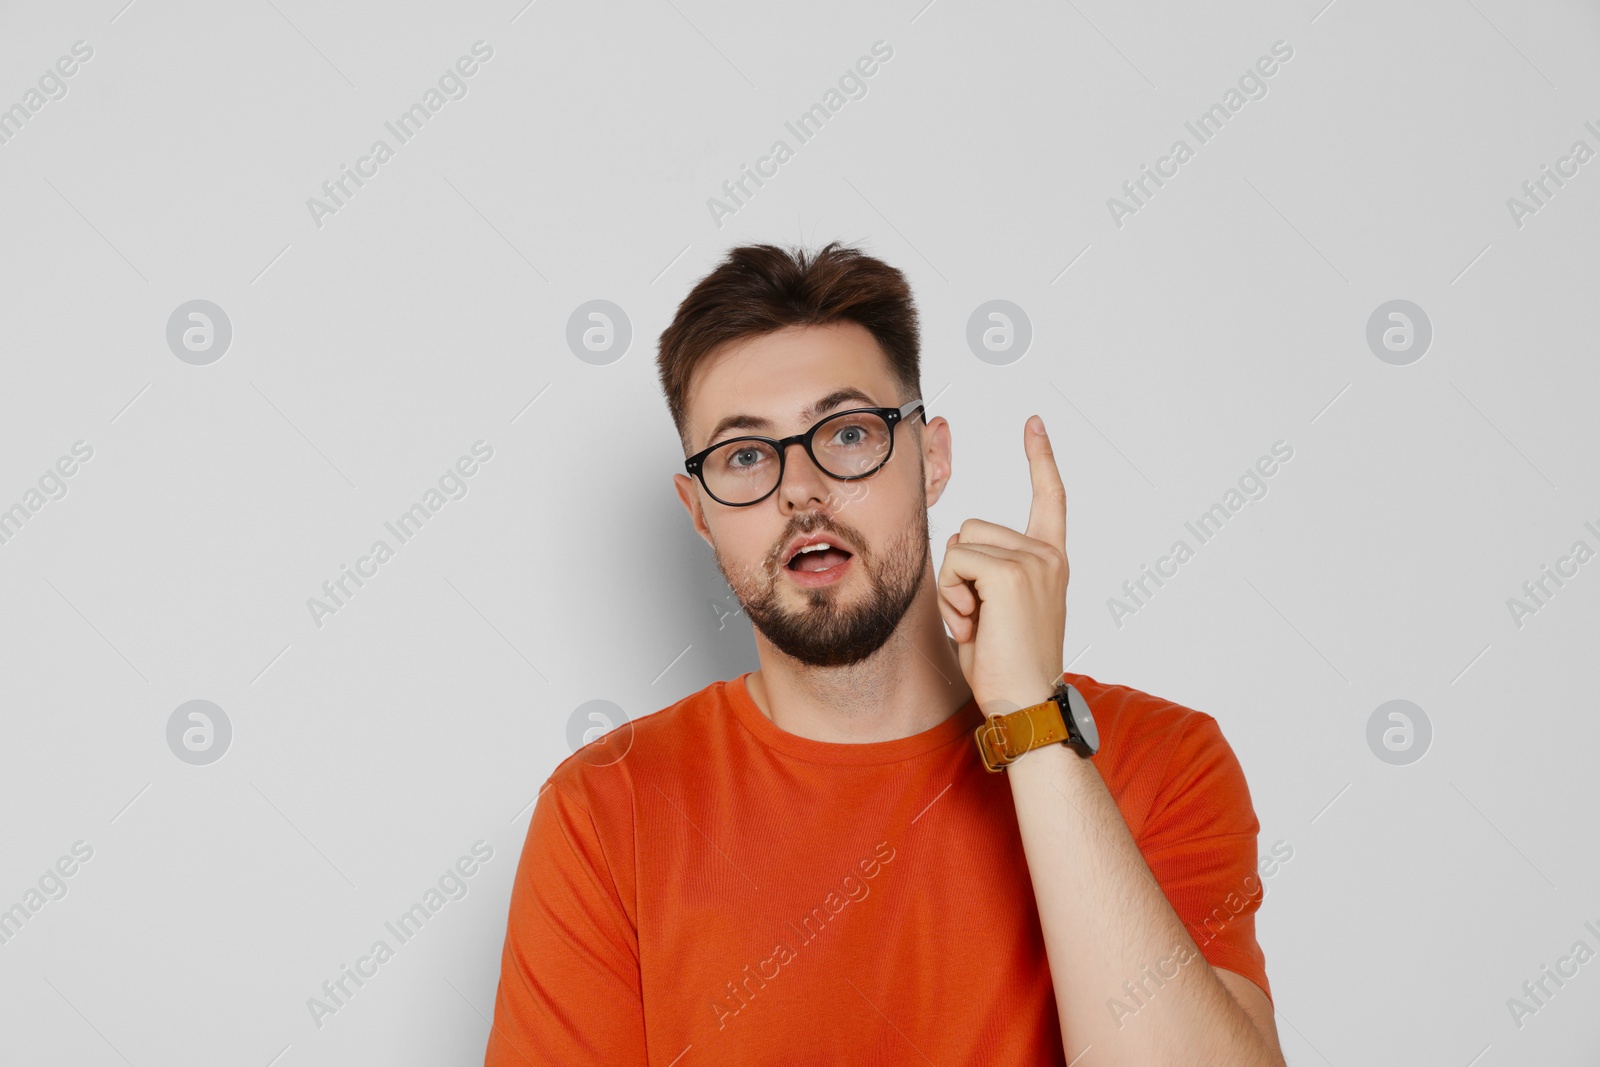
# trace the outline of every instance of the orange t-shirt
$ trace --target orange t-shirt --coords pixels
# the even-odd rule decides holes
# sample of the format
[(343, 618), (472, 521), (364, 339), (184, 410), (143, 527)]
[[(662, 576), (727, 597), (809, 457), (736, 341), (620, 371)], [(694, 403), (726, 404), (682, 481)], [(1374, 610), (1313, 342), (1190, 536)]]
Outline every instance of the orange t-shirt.
[[(785, 732), (760, 713), (742, 677), (708, 687), (589, 744), (557, 767), (537, 800), (513, 887), (486, 1067), (862, 1063), (1065, 1064), (1042, 933), (1008, 780), (983, 768), (972, 735), (982, 716), (973, 702), (919, 735), (868, 744), (823, 743)], [(1090, 705), (1102, 737), (1095, 763), (1163, 892), (1211, 964), (1246, 975), (1271, 996), (1253, 924), (1262, 889), (1257, 873), (1258, 828), (1243, 772), (1213, 718), (1142, 692), (1066, 672)]]

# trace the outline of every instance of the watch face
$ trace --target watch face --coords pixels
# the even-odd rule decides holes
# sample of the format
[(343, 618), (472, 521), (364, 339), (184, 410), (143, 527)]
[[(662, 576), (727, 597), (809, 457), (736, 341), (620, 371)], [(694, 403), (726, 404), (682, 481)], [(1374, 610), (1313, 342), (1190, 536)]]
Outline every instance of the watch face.
[(1076, 687), (1067, 684), (1068, 702), (1076, 729), (1090, 753), (1098, 752), (1099, 747), (1098, 729), (1086, 701)]

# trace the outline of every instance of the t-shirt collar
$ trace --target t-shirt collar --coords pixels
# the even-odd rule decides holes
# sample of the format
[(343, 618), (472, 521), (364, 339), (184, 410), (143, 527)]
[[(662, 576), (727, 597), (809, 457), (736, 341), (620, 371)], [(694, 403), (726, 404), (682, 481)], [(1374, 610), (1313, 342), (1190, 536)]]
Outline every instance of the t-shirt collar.
[(925, 754), (945, 746), (962, 737), (970, 737), (984, 718), (974, 699), (970, 700), (940, 723), (919, 733), (886, 741), (859, 743), (825, 742), (799, 736), (783, 730), (764, 715), (749, 693), (747, 682), (750, 671), (722, 684), (725, 698), (737, 720), (763, 744), (791, 756), (814, 763), (861, 766), (897, 762)]

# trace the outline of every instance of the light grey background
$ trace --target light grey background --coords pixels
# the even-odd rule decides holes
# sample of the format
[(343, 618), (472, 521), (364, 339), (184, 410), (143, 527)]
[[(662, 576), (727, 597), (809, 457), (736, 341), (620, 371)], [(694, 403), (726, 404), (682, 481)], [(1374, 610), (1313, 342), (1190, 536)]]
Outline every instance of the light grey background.
[[(1506, 1002), (1600, 924), (1595, 785), (1600, 763), (1592, 688), (1600, 562), (1589, 562), (1519, 627), (1507, 602), (1580, 539), (1600, 549), (1594, 309), (1600, 159), (1517, 225), (1506, 201), (1600, 124), (1596, 5), (1499, 1), (990, 5), (958, 0), (765, 6), (685, 0), (329, 6), (297, 0), (7, 5), (0, 31), (0, 107), (16, 103), (80, 39), (94, 54), (0, 149), (0, 507), (11, 508), (80, 440), (94, 453), (0, 548), (2, 908), (17, 903), (78, 840), (94, 853), (0, 950), (0, 1062), (37, 1064), (478, 1064), (487, 1034), (511, 879), (538, 786), (569, 751), (569, 716), (593, 699), (642, 715), (755, 664), (750, 634), (670, 488), (681, 457), (653, 375), (654, 341), (687, 288), (734, 243), (854, 241), (909, 272), (924, 316), (924, 395), (955, 427), (956, 474), (932, 521), (946, 533), (972, 514), (1020, 527), (1029, 505), (1021, 422), (1037, 410), (1050, 426), (1069, 492), (1070, 669), (1177, 700), (1216, 716), (1246, 768), (1266, 847), (1291, 844), (1258, 921), (1291, 1064), (1592, 1064), (1600, 1054), (1600, 961), (1590, 962), (1519, 1028)], [(337, 1014), (314, 1024), (307, 1002), (480, 839), (494, 856)], [(1294, 457), (1143, 609), (1116, 624), (1107, 604), (1280, 439)], [(1278, 40), (1294, 57), (1133, 216), (1114, 224), (1106, 200), (1155, 161)], [(337, 213), (314, 222), (307, 204), (480, 40), (494, 55)], [(479, 442), (494, 455), (338, 612), (314, 624), (308, 604)], [(1393, 698), (1422, 707), (1434, 731), (1424, 759), (1395, 767), (1367, 747), (1368, 717)], [(1423, 308), (1434, 333), (1423, 359), (1395, 367), (1367, 347), (1368, 316), (1396, 298)], [(967, 348), (968, 316), (997, 298), (1025, 309), (1034, 337), (1023, 358), (997, 366)], [(224, 309), (233, 337), (221, 360), (196, 367), (167, 347), (168, 316), (197, 298)], [(634, 333), (621, 359), (595, 366), (567, 348), (568, 316), (591, 299), (622, 307)], [(233, 728), (224, 758), (193, 766), (167, 747), (168, 718), (188, 700), (214, 701)], [(880, 39), (894, 54), (808, 144), (784, 130)], [(782, 137), (795, 156), (719, 228), (706, 202)]]

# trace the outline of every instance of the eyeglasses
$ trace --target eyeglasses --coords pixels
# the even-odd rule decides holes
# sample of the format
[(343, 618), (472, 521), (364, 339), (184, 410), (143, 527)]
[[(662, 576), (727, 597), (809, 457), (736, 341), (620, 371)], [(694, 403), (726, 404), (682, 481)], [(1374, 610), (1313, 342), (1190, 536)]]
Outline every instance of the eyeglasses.
[(711, 498), (727, 506), (741, 507), (756, 504), (770, 496), (780, 485), (789, 445), (800, 444), (823, 474), (844, 482), (868, 478), (892, 457), (895, 424), (923, 409), (920, 398), (897, 407), (851, 409), (827, 416), (803, 433), (780, 439), (746, 435), (722, 441), (684, 460), (686, 472), (698, 478)]

